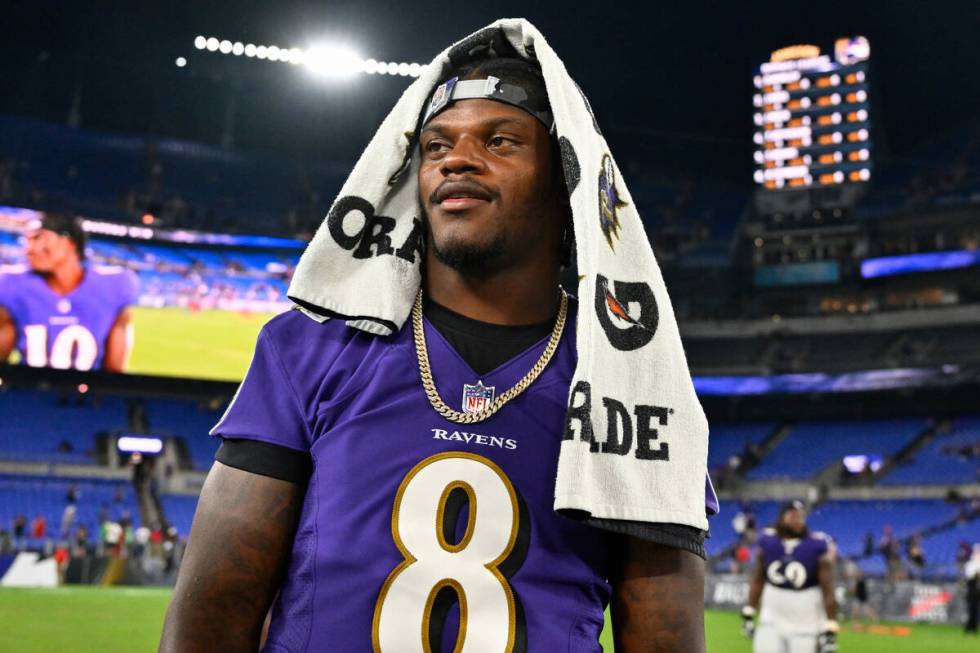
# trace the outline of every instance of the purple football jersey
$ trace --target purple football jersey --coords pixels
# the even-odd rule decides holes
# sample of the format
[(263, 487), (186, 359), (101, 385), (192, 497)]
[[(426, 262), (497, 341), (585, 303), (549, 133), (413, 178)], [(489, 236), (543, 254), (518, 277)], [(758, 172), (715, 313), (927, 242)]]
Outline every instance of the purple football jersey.
[[(573, 305), (567, 328), (551, 363), (528, 389), (487, 420), (473, 425), (455, 424), (438, 415), (423, 392), (410, 323), (390, 337), (372, 336), (333, 320), (321, 325), (295, 310), (272, 319), (261, 331), (250, 369), (227, 413), (211, 432), (221, 437), (255, 439), (310, 453), (314, 463), (284, 584), (274, 608), (266, 651), (420, 651), (424, 639), (432, 651), (453, 651), (459, 635), (468, 651), (601, 651), (598, 639), (610, 593), (611, 535), (560, 516), (553, 511), (554, 484), (570, 383), (576, 361)], [(433, 375), (440, 396), (452, 409), (463, 410), (464, 403), (505, 392), (530, 370), (543, 351), (548, 338), (486, 375), (477, 375), (426, 320), (425, 333)]]
[(758, 545), (762, 554), (766, 583), (783, 589), (802, 590), (814, 587), (818, 584), (819, 559), (831, 549), (831, 539), (823, 532), (812, 532), (801, 538), (795, 539), (781, 539), (774, 529), (766, 528), (758, 539)]
[(61, 296), (51, 289), (42, 276), (23, 266), (10, 266), (0, 269), (0, 303), (12, 317), (17, 330), (16, 347), (21, 354), (21, 363), (35, 367), (87, 370), (101, 367), (105, 351), (105, 341), (120, 311), (135, 302), (137, 297), (137, 282), (135, 274), (122, 267), (86, 265), (82, 283), (70, 293)]

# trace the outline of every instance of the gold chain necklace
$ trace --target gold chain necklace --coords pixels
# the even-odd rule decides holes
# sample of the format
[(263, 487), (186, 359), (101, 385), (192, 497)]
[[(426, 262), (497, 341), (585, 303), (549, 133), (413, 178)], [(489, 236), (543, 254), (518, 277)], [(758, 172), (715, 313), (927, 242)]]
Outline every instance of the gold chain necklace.
[(556, 351), (562, 335), (567, 315), (568, 297), (564, 290), (560, 288), (561, 294), (559, 312), (550, 338), (541, 356), (531, 370), (511, 388), (496, 398), (485, 410), (478, 413), (466, 413), (453, 410), (443, 402), (437, 391), (430, 366), (423, 327), (422, 308), (423, 293), (420, 289), (412, 310), (412, 318), (413, 332), (422, 383), (427, 397), (433, 408), (446, 419), (455, 423), (468, 424), (479, 423), (489, 418), (497, 412), (508, 402), (522, 393), (535, 381), (548, 364)]

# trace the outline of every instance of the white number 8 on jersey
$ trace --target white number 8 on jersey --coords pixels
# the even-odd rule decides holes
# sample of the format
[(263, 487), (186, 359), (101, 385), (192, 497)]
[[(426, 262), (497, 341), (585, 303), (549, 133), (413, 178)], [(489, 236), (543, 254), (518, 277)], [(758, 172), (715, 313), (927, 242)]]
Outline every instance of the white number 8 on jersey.
[[(499, 567), (514, 551), (521, 532), (521, 511), (517, 492), (503, 471), (488, 458), (464, 452), (450, 452), (432, 456), (419, 463), (405, 476), (396, 495), (392, 517), (392, 538), (405, 559), (388, 576), (377, 600), (373, 622), (372, 637), (374, 650), (383, 653), (429, 653), (431, 632), (441, 632), (441, 624), (431, 624), (436, 596), (446, 588), (452, 588), (458, 598), (460, 614), (456, 653), (507, 653), (524, 648), (521, 608), (507, 579)], [(448, 543), (445, 534), (453, 532), (455, 524), (445, 524), (449, 495), (458, 489), (466, 493), (469, 505), (469, 515), (465, 535), (455, 544)]]

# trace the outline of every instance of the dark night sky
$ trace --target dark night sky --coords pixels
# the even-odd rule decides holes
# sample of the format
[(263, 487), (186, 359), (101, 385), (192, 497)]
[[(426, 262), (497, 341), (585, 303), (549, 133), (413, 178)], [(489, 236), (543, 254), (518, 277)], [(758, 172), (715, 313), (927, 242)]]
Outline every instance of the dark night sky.
[[(5, 80), (0, 112), (64, 121), (74, 87), (82, 85), (82, 126), (218, 142), (227, 93), (235, 93), (239, 107), (235, 138), (239, 148), (348, 161), (362, 148), (409, 78), (364, 75), (346, 83), (314, 83), (298, 68), (195, 51), (191, 42), (197, 33), (247, 42), (299, 47), (324, 37), (346, 39), (368, 58), (425, 62), (453, 41), (501, 16), (526, 16), (542, 30), (589, 97), (618, 158), (639, 157), (652, 166), (738, 180), (751, 175), (752, 71), (776, 47), (807, 41), (828, 50), (837, 36), (864, 34), (872, 44), (873, 118), (878, 126), (879, 151), (905, 157), (918, 144), (980, 114), (980, 5), (976, 1), (930, 2), (904, 0), (804, 3), (694, 2), (499, 2), (491, 3), (344, 1), (196, 2), (173, 0), (155, 3), (121, 2), (5, 2), (0, 12), (0, 78)], [(172, 62), (183, 54), (190, 66), (179, 70)]]

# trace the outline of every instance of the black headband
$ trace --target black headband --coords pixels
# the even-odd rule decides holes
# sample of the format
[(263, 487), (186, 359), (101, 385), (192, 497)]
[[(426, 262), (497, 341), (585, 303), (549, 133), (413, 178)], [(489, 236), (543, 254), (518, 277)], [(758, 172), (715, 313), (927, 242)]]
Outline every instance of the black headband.
[(498, 78), (492, 75), (482, 79), (461, 80), (457, 77), (453, 77), (438, 86), (432, 96), (422, 122), (423, 126), (436, 115), (445, 109), (453, 102), (465, 99), (485, 99), (497, 101), (517, 107), (529, 113), (545, 125), (550, 133), (554, 127), (554, 119), (551, 111), (538, 109), (543, 103), (540, 98), (533, 98), (531, 92), (522, 86), (502, 81)]

